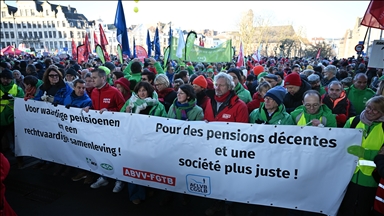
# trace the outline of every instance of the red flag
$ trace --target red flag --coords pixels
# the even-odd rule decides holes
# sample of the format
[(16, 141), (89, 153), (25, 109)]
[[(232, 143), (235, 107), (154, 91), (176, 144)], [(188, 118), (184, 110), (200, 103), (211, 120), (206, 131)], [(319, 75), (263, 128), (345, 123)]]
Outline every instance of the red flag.
[(101, 48), (102, 48), (104, 52), (104, 56), (106, 61), (110, 61), (109, 55), (107, 51), (106, 52), (106, 47), (104, 46), (108, 45), (108, 42), (102, 27), (101, 23), (99, 23), (100, 38), (100, 42)]
[(379, 29), (384, 30), (384, 12), (383, 14), (384, 8), (384, 1), (382, 0), (371, 0), (369, 5), (361, 22), (361, 25), (367, 26), (368, 27), (375, 28)]
[(88, 34), (86, 32), (85, 38), (85, 42), (84, 44), (86, 48), (85, 49), (84, 56), (84, 60), (87, 61), (88, 61), (90, 52), (91, 52), (89, 44)]
[(144, 47), (137, 45), (136, 46), (136, 53), (138, 60), (139, 58), (141, 62), (144, 62), (144, 59), (148, 57), (147, 51), (146, 51)]
[(240, 44), (240, 48), (238, 57), (236, 66), (239, 68), (240, 67), (244, 66), (244, 54), (242, 42)]
[(78, 46), (77, 49), (77, 60), (78, 64), (83, 64), (81, 63), (85, 62), (84, 54), (85, 54), (87, 47), (86, 49), (86, 45), (83, 44), (83, 45)]
[(94, 45), (96, 50), (96, 46), (99, 45), (98, 39), (95, 31), (94, 34)]
[(316, 59), (319, 59), (320, 58), (321, 48), (319, 48), (316, 56)]
[(77, 58), (77, 50), (76, 45), (72, 37), (72, 59), (76, 60)]

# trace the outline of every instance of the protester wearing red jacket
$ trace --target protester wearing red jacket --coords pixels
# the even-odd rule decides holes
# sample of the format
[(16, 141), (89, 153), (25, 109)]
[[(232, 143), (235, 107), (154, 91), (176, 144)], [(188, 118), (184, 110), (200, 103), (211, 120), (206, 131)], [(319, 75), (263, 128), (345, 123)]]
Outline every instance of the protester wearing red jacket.
[(3, 216), (17, 216), (17, 215), (8, 203), (5, 197), (5, 187), (4, 183), (3, 183), (8, 174), (10, 169), (10, 165), (9, 162), (5, 156), (1, 153), (0, 154), (0, 215)]
[(248, 123), (248, 110), (246, 104), (240, 100), (234, 91), (234, 83), (231, 76), (222, 72), (215, 76), (215, 96), (211, 100), (211, 107), (207, 106), (204, 114), (205, 120), (210, 121), (240, 122)]

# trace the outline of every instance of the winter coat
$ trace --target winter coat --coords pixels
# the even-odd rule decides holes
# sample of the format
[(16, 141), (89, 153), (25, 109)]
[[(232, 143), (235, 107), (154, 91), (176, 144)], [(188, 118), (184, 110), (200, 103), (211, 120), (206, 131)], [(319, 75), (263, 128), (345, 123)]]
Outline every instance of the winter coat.
[(350, 100), (354, 107), (356, 111), (356, 115), (358, 115), (365, 109), (365, 105), (367, 101), (375, 95), (375, 92), (369, 88), (365, 88), (364, 90), (357, 89), (354, 85), (351, 85), (349, 88), (345, 89), (348, 99)]
[(64, 102), (64, 106), (67, 106), (81, 108), (88, 107), (86, 106), (92, 107), (92, 101), (90, 97), (85, 93), (84, 95), (80, 97), (75, 94), (75, 91), (72, 92), (72, 93), (65, 98)]
[(311, 120), (316, 119), (320, 120), (324, 127), (337, 127), (337, 124), (336, 119), (332, 112), (326, 105), (322, 104), (319, 108), (318, 112), (315, 114), (308, 114), (304, 105), (302, 105), (296, 108), (291, 114), (293, 121), (297, 126), (301, 118), (305, 118), (305, 123), (308, 124)]
[(322, 98), (322, 103), (326, 105), (328, 108), (332, 110), (332, 113), (336, 115), (337, 125), (339, 127), (343, 127), (345, 124), (346, 120), (353, 116), (356, 116), (356, 112), (352, 104), (348, 98), (347, 99), (346, 94), (344, 91), (339, 98), (335, 100), (331, 99), (328, 94), (325, 94)]
[(262, 98), (259, 92), (256, 92), (253, 96), (251, 101), (248, 103), (247, 102), (247, 106), (249, 114), (254, 110), (260, 107), (263, 102), (264, 102), (264, 98)]
[(248, 102), (252, 101), (252, 98), (249, 91), (244, 88), (242, 84), (238, 83), (235, 88), (237, 96), (245, 103), (247, 104)]
[(285, 108), (283, 104), (279, 105), (278, 108), (269, 119), (267, 110), (265, 108), (265, 104), (263, 103), (260, 108), (253, 110), (249, 116), (249, 122), (252, 123), (261, 124), (282, 125), (295, 125), (291, 117), (285, 110)]
[(216, 112), (217, 103), (215, 99), (211, 99), (211, 106), (206, 109), (204, 113), (204, 119), (208, 121), (216, 121), (235, 122), (239, 122), (248, 123), (248, 110), (246, 104), (241, 100), (239, 98), (235, 93), (236, 92), (232, 91), (231, 92), (226, 101), (224, 101), (220, 107), (218, 112)]
[[(64, 100), (67, 96), (71, 94), (73, 90), (66, 82), (63, 87), (57, 91), (55, 95), (54, 94), (54, 99), (53, 103), (56, 104), (62, 105), (64, 104)], [(47, 90), (43, 89), (43, 86), (41, 86), (39, 91), (34, 100), (41, 101), (42, 101), (41, 97), (43, 96), (46, 91)]]
[[(196, 104), (187, 112), (187, 115), (188, 121), (196, 121), (203, 120), (204, 118), (204, 113), (203, 109)], [(171, 106), (168, 112), (167, 117), (170, 118), (174, 119), (178, 119), (175, 112), (173, 110), (176, 105), (177, 97), (174, 102)]]
[(0, 126), (4, 126), (9, 125), (14, 122), (14, 98), (7, 100), (6, 99), (2, 99), (3, 95), (7, 95), (10, 94), (14, 97), (23, 98), (24, 96), (24, 92), (20, 87), (16, 85), (14, 81), (11, 81), (10, 85), (5, 86), (1, 84), (0, 85), (0, 92), (1, 104), (6, 106), (4, 106), (0, 107)]
[[(167, 113), (163, 104), (159, 102), (154, 106), (150, 106), (146, 107), (149, 109), (147, 115), (163, 117), (167, 117)], [(128, 99), (125, 103), (123, 107), (121, 108), (120, 112), (124, 112), (126, 111), (126, 107), (130, 104), (130, 100)], [(140, 112), (139, 114), (144, 114)], [(154, 96), (153, 98), (155, 98)]]
[(302, 79), (302, 83), (298, 92), (297, 92), (293, 95), (291, 95), (288, 91), (286, 94), (283, 102), (285, 106), (287, 112), (290, 113), (294, 110), (299, 106), (302, 105), (303, 95), (307, 90), (311, 90), (311, 85), (303, 80)]
[(125, 102), (124, 98), (120, 91), (116, 88), (106, 83), (101, 89), (95, 88), (93, 89), (91, 98), (94, 111), (95, 110), (100, 110), (104, 108), (105, 108), (109, 111), (120, 111), (123, 106)]

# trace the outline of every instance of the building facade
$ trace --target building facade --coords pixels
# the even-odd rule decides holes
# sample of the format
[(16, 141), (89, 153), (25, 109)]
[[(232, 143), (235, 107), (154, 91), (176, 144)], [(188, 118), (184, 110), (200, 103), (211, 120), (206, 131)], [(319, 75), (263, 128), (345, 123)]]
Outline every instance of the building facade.
[(51, 52), (54, 51), (71, 51), (72, 38), (74, 40), (76, 45), (82, 44), (86, 33), (94, 26), (95, 22), (89, 22), (83, 14), (78, 14), (76, 8), (69, 7), (71, 5), (65, 6), (52, 4), (47, 1), (35, 1), (31, 0), (27, 1), (16, 1), (17, 7), (15, 7), (5, 4), (5, 0), (2, 0), (1, 9), (1, 30), (0, 34), (1, 44), (1, 49), (10, 45), (17, 47), (20, 45), (28, 49), (39, 51), (43, 50)]

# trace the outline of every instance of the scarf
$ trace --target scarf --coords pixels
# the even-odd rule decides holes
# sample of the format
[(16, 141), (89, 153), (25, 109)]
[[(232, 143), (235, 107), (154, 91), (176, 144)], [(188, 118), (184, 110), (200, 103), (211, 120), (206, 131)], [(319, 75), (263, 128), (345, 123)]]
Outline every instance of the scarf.
[[(360, 115), (360, 121), (365, 124), (369, 126), (371, 126), (373, 122), (373, 121), (368, 120), (366, 117), (365, 112), (367, 111), (363, 110)], [(374, 120), (376, 122), (380, 122), (384, 123), (384, 116), (382, 116), (378, 119)]]
[(177, 98), (176, 98), (173, 105), (173, 110), (172, 110), (176, 116), (176, 119), (183, 120), (187, 120), (188, 118), (187, 113), (191, 110), (192, 110), (195, 105), (196, 107), (196, 99), (194, 99), (188, 102), (189, 103), (182, 104), (179, 102), (178, 102)]
[(242, 89), (242, 84), (241, 86), (240, 82), (235, 86), (234, 90), (236, 93), (240, 90)]
[(223, 96), (218, 96), (215, 94), (214, 98), (217, 102), (222, 103), (226, 100), (230, 93), (230, 91), (228, 91), (228, 92), (222, 95)]
[(29, 99), (33, 99), (35, 96), (37, 89), (36, 87), (32, 87), (27, 91), (25, 93), (24, 100), (27, 101)]
[(161, 90), (163, 91), (158, 91), (157, 94), (158, 94), (158, 98), (160, 101), (164, 101), (164, 98), (171, 92), (175, 90), (172, 88), (167, 88), (165, 89)]
[(133, 92), (132, 91), (132, 95), (130, 99), (129, 100), (129, 106), (131, 107), (132, 111), (132, 113), (140, 113), (140, 111), (144, 110), (148, 107), (150, 106), (154, 106), (158, 104), (158, 100), (154, 99), (150, 97), (148, 97), (144, 99), (139, 98), (138, 95)]

